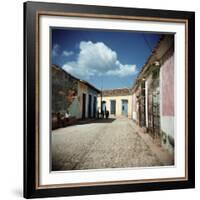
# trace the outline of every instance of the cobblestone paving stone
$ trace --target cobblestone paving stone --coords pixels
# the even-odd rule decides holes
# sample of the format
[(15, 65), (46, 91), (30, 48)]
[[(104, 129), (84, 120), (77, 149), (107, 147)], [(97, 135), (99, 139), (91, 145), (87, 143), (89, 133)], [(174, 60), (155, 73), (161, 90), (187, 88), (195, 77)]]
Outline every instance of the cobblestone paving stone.
[(108, 121), (104, 120), (96, 121), (95, 123), (91, 123), (80, 125), (76, 125), (68, 127), (55, 130), (52, 133), (52, 170), (74, 170), (91, 169), (114, 168), (122, 168), (148, 166), (159, 166), (163, 165), (155, 154), (151, 150), (150, 148), (131, 125), (132, 121), (126, 118), (119, 118), (121, 119), (110, 120)]

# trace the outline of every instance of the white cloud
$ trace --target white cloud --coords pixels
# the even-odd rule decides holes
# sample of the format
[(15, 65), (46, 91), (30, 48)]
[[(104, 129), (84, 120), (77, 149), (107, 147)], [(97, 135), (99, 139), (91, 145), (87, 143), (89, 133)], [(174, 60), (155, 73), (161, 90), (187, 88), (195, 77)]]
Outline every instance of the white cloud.
[(67, 57), (73, 55), (75, 53), (72, 51), (65, 51), (67, 50), (63, 51), (62, 55)]
[(62, 66), (64, 70), (78, 77), (87, 78), (88, 78), (95, 75), (99, 76), (104, 75), (109, 75), (121, 77), (125, 77), (126, 76), (135, 74), (136, 70), (136, 65), (123, 64), (119, 61), (117, 57), (117, 53), (101, 42), (94, 43), (90, 41), (81, 41), (79, 45), (80, 51), (76, 61), (68, 62)]
[(52, 51), (52, 55), (54, 56), (58, 56), (60, 48), (61, 47), (57, 44), (54, 44)]

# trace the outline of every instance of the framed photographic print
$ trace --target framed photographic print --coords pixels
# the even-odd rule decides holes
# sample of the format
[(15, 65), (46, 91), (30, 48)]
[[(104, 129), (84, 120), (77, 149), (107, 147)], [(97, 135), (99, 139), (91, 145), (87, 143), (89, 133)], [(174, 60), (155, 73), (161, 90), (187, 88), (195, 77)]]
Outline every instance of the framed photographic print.
[(128, 8), (34, 2), (25, 2), (24, 7), (24, 197), (29, 198), (126, 192), (191, 188), (195, 186), (195, 101), (194, 96), (195, 70), (194, 61), (195, 37), (194, 32), (195, 16), (194, 12)]

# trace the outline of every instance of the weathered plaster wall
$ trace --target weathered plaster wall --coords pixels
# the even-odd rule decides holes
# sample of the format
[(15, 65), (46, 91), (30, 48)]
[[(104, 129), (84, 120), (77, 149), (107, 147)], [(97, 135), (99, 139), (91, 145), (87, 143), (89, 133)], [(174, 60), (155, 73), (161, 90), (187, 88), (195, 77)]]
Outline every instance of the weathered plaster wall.
[(58, 112), (63, 114), (67, 112), (70, 112), (70, 110), (74, 111), (73, 109), (73, 105), (71, 104), (77, 104), (77, 102), (71, 102), (67, 100), (67, 96), (69, 91), (71, 90), (74, 91), (75, 94), (77, 94), (78, 86), (78, 81), (62, 71), (62, 70), (56, 67), (51, 67), (51, 80), (52, 94), (51, 105), (52, 113), (58, 113)]
[(161, 112), (160, 110), (161, 115), (160, 120), (161, 128), (162, 146), (172, 152), (174, 151), (174, 100), (174, 54), (172, 50), (170, 50), (167, 54), (163, 63), (161, 66), (160, 75), (160, 79), (161, 99), (160, 97), (161, 105)]
[(161, 76), (162, 82), (162, 86), (161, 84), (162, 90), (162, 97), (164, 97), (162, 101), (162, 115), (165, 116), (173, 116), (174, 114), (174, 55), (172, 54), (164, 63), (161, 67), (162, 67), (162, 78)]
[(71, 103), (68, 109), (68, 114), (72, 117), (80, 118), (79, 117), (80, 111), (79, 106), (79, 102), (77, 98), (75, 98), (75, 99), (72, 103), (72, 105)]
[(52, 113), (60, 113), (64, 116), (66, 112), (70, 117), (74, 117), (77, 119), (81, 119), (82, 117), (83, 97), (83, 93), (86, 94), (85, 111), (85, 116), (87, 119), (88, 115), (88, 103), (89, 95), (90, 93), (92, 97), (91, 106), (91, 113), (93, 117), (93, 106), (94, 96), (97, 96), (97, 91), (91, 88), (86, 84), (69, 75), (69, 74), (64, 72), (63, 70), (56, 66), (52, 66), (52, 72), (51, 76), (52, 84)]

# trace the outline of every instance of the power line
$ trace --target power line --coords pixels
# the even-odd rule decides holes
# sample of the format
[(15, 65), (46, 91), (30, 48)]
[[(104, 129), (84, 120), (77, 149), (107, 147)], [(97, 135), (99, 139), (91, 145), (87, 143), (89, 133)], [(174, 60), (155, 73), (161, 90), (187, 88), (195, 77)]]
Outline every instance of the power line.
[(150, 53), (152, 51), (152, 47), (147, 39), (144, 34), (141, 34), (146, 44), (150, 50)]

